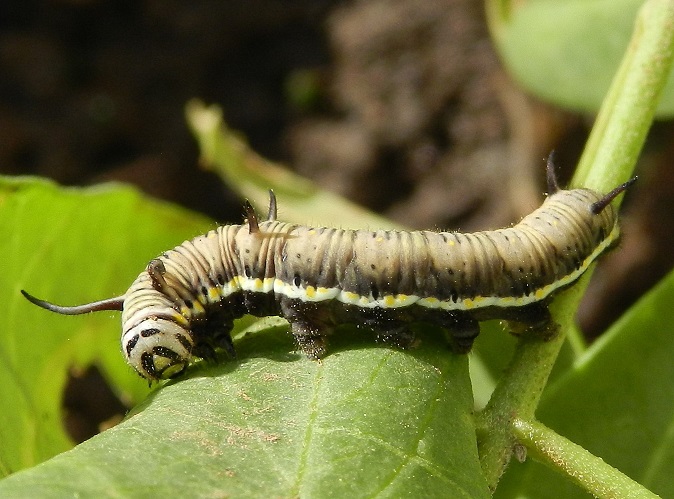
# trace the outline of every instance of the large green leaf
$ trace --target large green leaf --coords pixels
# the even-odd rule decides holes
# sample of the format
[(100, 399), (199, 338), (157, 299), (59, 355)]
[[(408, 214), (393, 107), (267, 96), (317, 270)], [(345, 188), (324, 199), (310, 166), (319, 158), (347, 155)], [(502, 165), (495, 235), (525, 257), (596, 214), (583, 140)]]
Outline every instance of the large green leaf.
[[(41, 465), (0, 481), (0, 496), (75, 493), (130, 492), (153, 494), (161, 483), (168, 490), (225, 491), (229, 494), (322, 495), (328, 491), (350, 493), (355, 490), (392, 495), (409, 492), (437, 495), (449, 490), (466, 497), (484, 496), (487, 489), (478, 464), (472, 414), (473, 404), (466, 357), (450, 355), (438, 331), (425, 338), (422, 348), (412, 353), (374, 347), (371, 336), (345, 331), (337, 337), (335, 353), (319, 364), (295, 354), (286, 331), (263, 321), (255, 325), (259, 331), (235, 338), (241, 361), (192, 369), (186, 378), (159, 388), (124, 423)], [(139, 400), (147, 393), (147, 386), (126, 366), (119, 351), (119, 320), (113, 312), (66, 318), (32, 306), (19, 294), (20, 288), (60, 303), (73, 304), (121, 294), (151, 257), (214, 224), (167, 205), (144, 199), (136, 190), (115, 186), (86, 189), (66, 189), (42, 180), (3, 178), (0, 184), (0, 231), (7, 268), (1, 299), (7, 308), (0, 347), (3, 381), (0, 398), (8, 403), (0, 424), (0, 461), (4, 475), (35, 464), (73, 446), (62, 429), (60, 404), (68, 368), (98, 363), (123, 397)], [(201, 476), (214, 468), (220, 473), (205, 483)], [(130, 473), (137, 468), (132, 463), (143, 463), (143, 473)]]
[(449, 354), (439, 336), (425, 337), (421, 347), (411, 353), (373, 347), (362, 331), (345, 330), (335, 338), (334, 353), (318, 363), (293, 353), (293, 345), (283, 328), (271, 328), (246, 335), (237, 342), (240, 361), (193, 367), (186, 378), (168, 384), (155, 392), (119, 425), (49, 461), (0, 481), (0, 497), (23, 497), (28, 493), (41, 497), (60, 497), (64, 495), (157, 497), (181, 492), (193, 497), (365, 497), (489, 497), (479, 466), (472, 417), (472, 398), (466, 356)]
[(2, 476), (42, 461), (72, 446), (62, 426), (61, 401), (68, 371), (70, 367), (98, 364), (116, 385), (120, 395), (131, 400), (140, 400), (147, 391), (147, 386), (123, 361), (119, 345), (120, 323), (118, 314), (104, 313), (75, 317), (62, 317), (37, 308), (21, 296), (20, 289), (25, 289), (38, 296), (64, 304), (76, 304), (122, 294), (148, 261), (162, 251), (212, 226), (211, 222), (166, 204), (148, 200), (134, 189), (111, 185), (88, 189), (64, 189), (44, 180), (1, 177), (0, 182), (0, 253), (2, 257), (2, 284), (0, 293), (3, 315), (0, 333), (0, 397), (4, 407), (0, 414), (0, 472)]
[[(548, 387), (537, 412), (540, 420), (561, 434), (592, 452), (662, 497), (674, 497), (674, 483), (670, 474), (674, 468), (674, 321), (672, 310), (674, 299), (674, 272), (631, 309), (562, 377)], [(499, 497), (510, 497), (519, 494), (530, 497), (566, 498), (579, 496), (579, 489), (560, 476), (534, 462), (513, 464), (499, 488)]]
[[(515, 2), (503, 0), (487, 0), (489, 20), (496, 45), (508, 70), (523, 87), (544, 99), (565, 107), (581, 111), (596, 112), (605, 96), (629, 42), (637, 12), (644, 0), (532, 0), (525, 2)], [(658, 115), (664, 117), (674, 115), (674, 79), (670, 78), (659, 103)]]

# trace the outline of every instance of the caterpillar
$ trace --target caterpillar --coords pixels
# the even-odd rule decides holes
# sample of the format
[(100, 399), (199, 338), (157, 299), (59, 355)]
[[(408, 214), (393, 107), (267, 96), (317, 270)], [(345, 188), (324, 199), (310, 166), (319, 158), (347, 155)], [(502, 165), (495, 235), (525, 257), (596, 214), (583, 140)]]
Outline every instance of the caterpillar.
[(636, 177), (605, 194), (588, 189), (560, 190), (551, 159), (547, 162), (548, 195), (543, 205), (510, 228), (470, 233), (422, 231), (356, 230), (304, 226), (277, 221), (277, 202), (271, 190), (267, 220), (260, 221), (248, 201), (245, 205), (246, 220), (240, 225), (224, 225), (166, 252), (149, 262), (124, 295), (79, 306), (61, 306), (39, 299), (22, 290), (23, 295), (34, 304), (59, 314), (72, 315), (104, 310), (122, 311), (122, 351), (128, 363), (149, 382), (181, 375), (194, 358), (214, 359), (218, 348), (235, 358), (235, 350), (230, 334), (235, 319), (247, 314), (258, 316), (279, 315), (287, 319), (298, 347), (315, 360), (325, 356), (328, 337), (337, 324), (353, 323), (371, 328), (380, 340), (404, 348), (415, 342), (409, 324), (422, 321), (445, 328), (456, 351), (467, 352), (480, 331), (479, 321), (499, 318), (533, 329), (552, 323), (548, 306), (555, 293), (573, 284), (599, 256), (618, 243), (619, 227), (611, 201), (631, 185)]

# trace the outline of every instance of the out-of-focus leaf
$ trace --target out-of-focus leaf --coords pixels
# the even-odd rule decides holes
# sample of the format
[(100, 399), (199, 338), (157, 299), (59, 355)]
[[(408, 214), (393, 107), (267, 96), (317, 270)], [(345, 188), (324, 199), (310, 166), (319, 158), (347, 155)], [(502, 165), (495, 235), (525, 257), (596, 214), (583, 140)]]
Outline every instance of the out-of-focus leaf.
[[(596, 112), (605, 96), (622, 58), (633, 31), (636, 14), (644, 0), (536, 0), (524, 2), (513, 2), (502, 0), (488, 0), (489, 21), (496, 45), (507, 68), (516, 80), (528, 90), (540, 97), (561, 106), (581, 111)], [(657, 115), (661, 117), (673, 116), (674, 112), (674, 80), (671, 76), (659, 103)]]
[(77, 304), (123, 294), (150, 259), (166, 249), (211, 227), (213, 223), (178, 208), (146, 199), (137, 190), (111, 185), (85, 189), (61, 188), (45, 180), (0, 177), (0, 247), (2, 274), (0, 293), (3, 315), (0, 331), (0, 400), (4, 405), (0, 415), (0, 476), (40, 462), (72, 446), (62, 426), (61, 402), (65, 381), (70, 367), (98, 364), (117, 388), (121, 396), (129, 400), (140, 400), (147, 392), (147, 386), (125, 363), (120, 351), (120, 314), (108, 312), (75, 317), (60, 316), (35, 307), (21, 296), (20, 290), (25, 289), (36, 296), (62, 304)]

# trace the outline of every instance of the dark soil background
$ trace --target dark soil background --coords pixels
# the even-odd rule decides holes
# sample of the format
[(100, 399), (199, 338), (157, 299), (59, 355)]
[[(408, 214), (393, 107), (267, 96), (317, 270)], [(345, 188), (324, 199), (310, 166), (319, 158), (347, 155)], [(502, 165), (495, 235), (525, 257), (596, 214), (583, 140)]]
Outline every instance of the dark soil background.
[[(488, 34), (481, 1), (473, 0), (379, 0), (344, 2), (325, 0), (210, 0), (185, 2), (176, 0), (6, 0), (0, 4), (0, 173), (42, 175), (67, 185), (88, 185), (112, 179), (133, 183), (151, 195), (171, 200), (224, 221), (240, 221), (242, 202), (213, 176), (198, 169), (198, 152), (184, 122), (184, 104), (193, 97), (222, 106), (229, 126), (243, 133), (257, 152), (286, 164), (324, 186), (414, 228), (485, 229), (509, 224), (541, 204), (544, 187), (544, 159), (554, 148), (563, 183), (570, 177), (593, 120), (536, 101), (511, 82), (501, 66)], [(578, 317), (589, 339), (595, 337), (672, 267), (674, 169), (668, 167), (674, 155), (671, 123), (655, 125), (641, 165), (640, 180), (627, 196), (623, 248), (609, 255), (596, 274)], [(103, 395), (94, 394), (89, 404), (99, 409)], [(75, 396), (69, 407), (88, 404)]]

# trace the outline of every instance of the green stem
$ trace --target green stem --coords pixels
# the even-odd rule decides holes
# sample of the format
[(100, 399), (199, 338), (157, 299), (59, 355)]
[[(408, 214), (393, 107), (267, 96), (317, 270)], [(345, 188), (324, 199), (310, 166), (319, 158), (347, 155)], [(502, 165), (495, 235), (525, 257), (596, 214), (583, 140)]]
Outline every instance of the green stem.
[(558, 471), (562, 472), (583, 488), (597, 497), (606, 498), (654, 498), (658, 497), (644, 487), (580, 446), (559, 435), (539, 422), (516, 419), (512, 423), (512, 428), (514, 435), (520, 443), (526, 447), (528, 455)]
[(628, 179), (631, 175), (654, 117), (660, 95), (671, 72), (674, 49), (674, 2), (670, 0), (648, 0), (640, 9), (631, 41), (598, 115), (573, 179), (573, 184), (605, 191)]
[[(516, 417), (533, 419), (535, 411), (555, 361), (564, 342), (564, 335), (559, 334), (547, 342), (533, 334), (525, 334), (520, 339), (508, 369), (499, 381), (485, 409), (477, 416), (478, 432), (478, 449), (482, 468), (491, 489), (495, 489), (502, 474), (510, 459), (515, 442), (511, 432), (512, 419)], [(565, 303), (569, 301), (568, 295), (578, 293), (575, 288), (560, 297)], [(560, 318), (556, 317), (557, 321), (567, 324), (571, 317)]]
[[(648, 0), (640, 10), (630, 45), (601, 109), (573, 181), (574, 185), (583, 185), (606, 192), (631, 176), (648, 130), (651, 125), (659, 97), (669, 75), (674, 53), (674, 0)], [(564, 340), (565, 334), (560, 334), (549, 342), (542, 341), (533, 335), (524, 335), (520, 341), (510, 366), (497, 385), (487, 406), (477, 417), (480, 458), (483, 471), (491, 488), (495, 488), (510, 459), (515, 441), (511, 431), (514, 418), (532, 420), (541, 395)], [(563, 333), (568, 332), (579, 301), (591, 273), (591, 268), (577, 285), (557, 298), (552, 307), (553, 316)]]

